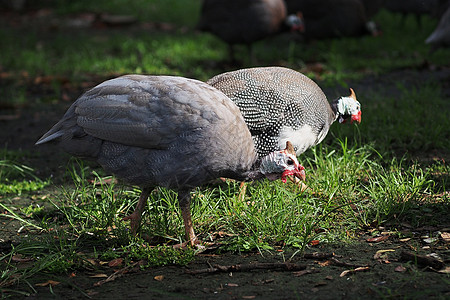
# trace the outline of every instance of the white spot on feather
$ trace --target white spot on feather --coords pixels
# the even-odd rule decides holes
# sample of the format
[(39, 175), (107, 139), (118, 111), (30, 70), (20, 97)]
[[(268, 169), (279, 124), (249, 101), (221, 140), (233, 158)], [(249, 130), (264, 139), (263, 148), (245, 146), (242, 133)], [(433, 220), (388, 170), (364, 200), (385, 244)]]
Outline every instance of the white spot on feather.
[(284, 126), (281, 130), (279, 135), (278, 146), (280, 149), (284, 149), (287, 141), (290, 141), (293, 145), (296, 151), (296, 154), (299, 155), (305, 151), (312, 146), (316, 145), (317, 137), (313, 131), (311, 126), (307, 125), (303, 125), (300, 129), (294, 129), (291, 127)]

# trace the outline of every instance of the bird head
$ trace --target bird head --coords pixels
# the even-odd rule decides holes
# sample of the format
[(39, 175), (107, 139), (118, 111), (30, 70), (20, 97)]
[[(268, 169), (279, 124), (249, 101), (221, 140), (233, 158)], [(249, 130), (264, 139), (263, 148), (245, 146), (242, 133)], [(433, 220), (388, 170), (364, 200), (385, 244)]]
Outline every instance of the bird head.
[(285, 23), (288, 28), (290, 28), (291, 32), (298, 32), (302, 33), (306, 30), (305, 29), (303, 14), (300, 12), (296, 13), (298, 14), (294, 14), (288, 15), (286, 19), (285, 18)]
[(359, 123), (361, 122), (361, 106), (359, 102), (357, 101), (356, 96), (354, 91), (350, 87), (350, 95), (346, 97), (341, 97), (337, 102), (337, 109), (339, 121), (339, 123), (344, 123), (348, 118), (352, 118), (350, 122), (353, 123), (353, 121), (355, 121)]
[(286, 149), (278, 151), (275, 151), (270, 153), (262, 159), (260, 169), (262, 174), (263, 174), (270, 180), (275, 180), (280, 178), (284, 184), (287, 181), (286, 176), (294, 176), (302, 180), (305, 180), (305, 169), (298, 161), (292, 144), (288, 141), (286, 144)]

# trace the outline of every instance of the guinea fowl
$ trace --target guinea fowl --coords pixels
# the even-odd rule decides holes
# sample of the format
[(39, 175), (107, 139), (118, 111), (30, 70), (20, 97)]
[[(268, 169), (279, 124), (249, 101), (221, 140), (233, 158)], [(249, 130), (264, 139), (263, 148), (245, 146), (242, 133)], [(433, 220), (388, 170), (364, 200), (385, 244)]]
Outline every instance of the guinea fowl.
[(431, 51), (434, 51), (441, 47), (449, 47), (450, 45), (450, 7), (449, 7), (442, 16), (436, 28), (435, 29), (425, 41), (427, 44), (431, 44)]
[(301, 12), (303, 17), (304, 25), (304, 31), (303, 36), (308, 40), (350, 36), (359, 36), (367, 34), (379, 35), (379, 31), (374, 23), (369, 20), (365, 12), (365, 8), (363, 4), (360, 0), (286, 0), (287, 9), (289, 13)]
[(252, 58), (252, 43), (279, 32), (288, 30), (295, 31), (303, 31), (302, 21), (298, 16), (294, 15), (287, 16), (284, 0), (205, 0), (202, 5), (200, 18), (197, 27), (200, 30), (212, 33), (227, 43), (229, 47), (230, 57), (234, 62), (235, 59), (233, 46), (237, 44), (244, 44), (248, 46), (250, 55)]
[(123, 219), (131, 221), (131, 231), (136, 234), (147, 199), (153, 187), (160, 186), (178, 191), (178, 199), (185, 227), (186, 236), (192, 246), (196, 241), (190, 210), (190, 190), (218, 177), (225, 177), (240, 180), (258, 180), (266, 177), (272, 180), (280, 178), (285, 182), (287, 176), (293, 175), (304, 180), (305, 174), (304, 169), (298, 162), (292, 149), (287, 146), (285, 150), (273, 152), (262, 158), (258, 158), (251, 136), (237, 106), (221, 92), (206, 84), (196, 80), (172, 76), (157, 76), (127, 75), (103, 82), (85, 93), (73, 103), (60, 121), (38, 140), (36, 144), (55, 142), (71, 155), (97, 161), (103, 168), (130, 183), (141, 187), (142, 191), (135, 211)]
[(420, 28), (422, 26), (421, 21), (422, 15), (431, 15), (435, 13), (439, 6), (439, 0), (410, 0), (406, 1), (402, 0), (386, 0), (385, 4), (385, 8), (390, 11), (396, 13), (400, 13), (402, 17), (401, 18), (401, 23), (404, 25), (406, 17), (410, 14), (414, 15), (417, 23)]
[(207, 83), (220, 90), (226, 95), (238, 106), (251, 133), (257, 149), (258, 155), (262, 157), (273, 151), (279, 150), (286, 141), (291, 141), (298, 156), (309, 148), (318, 144), (325, 138), (332, 123), (337, 120), (341, 123), (350, 118), (352, 123), (354, 121), (361, 122), (361, 116), (360, 104), (356, 99), (354, 91), (350, 88), (351, 94), (347, 97), (340, 97), (329, 104), (325, 95), (319, 86), (313, 81), (304, 75), (291, 69), (280, 67), (263, 67), (245, 69), (224, 73), (209, 79)]

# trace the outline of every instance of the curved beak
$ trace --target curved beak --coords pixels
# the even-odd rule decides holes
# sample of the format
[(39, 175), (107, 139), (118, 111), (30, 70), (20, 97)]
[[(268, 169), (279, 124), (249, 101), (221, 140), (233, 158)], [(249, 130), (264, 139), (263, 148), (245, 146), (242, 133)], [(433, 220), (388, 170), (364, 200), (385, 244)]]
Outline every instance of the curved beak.
[(359, 123), (361, 123), (361, 111), (358, 112), (358, 113), (351, 116), (351, 122), (352, 124), (354, 120), (355, 121)]
[(286, 183), (287, 179), (286, 180), (287, 176), (294, 176), (298, 178), (303, 181), (305, 181), (306, 178), (305, 169), (302, 165), (297, 165), (297, 167), (295, 169), (291, 170), (285, 170), (282, 174), (281, 179), (283, 183)]

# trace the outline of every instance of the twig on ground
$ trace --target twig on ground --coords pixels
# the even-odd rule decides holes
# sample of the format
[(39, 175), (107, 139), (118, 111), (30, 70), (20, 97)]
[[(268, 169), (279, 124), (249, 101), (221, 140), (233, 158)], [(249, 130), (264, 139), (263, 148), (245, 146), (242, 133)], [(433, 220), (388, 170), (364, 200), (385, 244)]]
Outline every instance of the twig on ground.
[(421, 255), (420, 255), (405, 251), (402, 251), (400, 255), (401, 260), (406, 261), (412, 261), (418, 264), (419, 265), (432, 267), (433, 269), (438, 270), (444, 268), (445, 264), (444, 262), (438, 259), (432, 257)]

